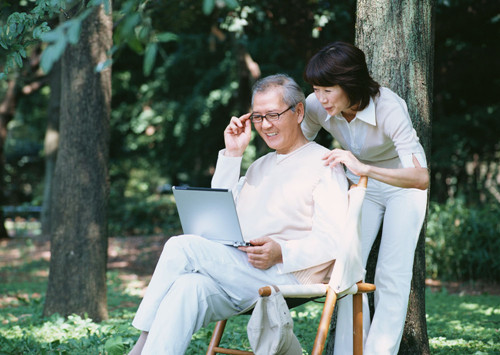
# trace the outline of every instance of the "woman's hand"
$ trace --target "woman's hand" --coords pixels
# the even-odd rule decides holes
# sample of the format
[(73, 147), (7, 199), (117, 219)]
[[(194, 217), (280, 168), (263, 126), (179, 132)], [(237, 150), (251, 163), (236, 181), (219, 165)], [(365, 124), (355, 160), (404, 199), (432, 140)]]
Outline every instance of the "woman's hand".
[(427, 169), (422, 167), (415, 156), (412, 157), (413, 161), (415, 167), (397, 168), (384, 168), (363, 164), (349, 151), (338, 149), (334, 149), (324, 155), (325, 164), (333, 167), (341, 163), (345, 165), (351, 172), (358, 176), (366, 176), (371, 178), (393, 186), (405, 188), (417, 188), (423, 190), (427, 189), (429, 185), (429, 174)]
[(351, 172), (358, 176), (368, 175), (369, 167), (365, 164), (361, 163), (350, 151), (339, 149), (334, 149), (324, 155), (323, 160), (325, 160), (325, 165), (328, 165), (333, 168), (340, 163), (344, 164)]
[(251, 112), (246, 114), (239, 117), (233, 116), (229, 124), (226, 128), (224, 132), (224, 138), (226, 149), (225, 156), (242, 156), (250, 141), (251, 137), (251, 125), (250, 118)]
[(269, 268), (278, 263), (282, 262), (281, 245), (275, 241), (271, 238), (267, 237), (261, 237), (263, 238), (258, 238), (251, 241), (252, 246), (243, 247), (239, 247), (238, 249), (247, 253), (249, 263), (256, 268), (264, 270)]

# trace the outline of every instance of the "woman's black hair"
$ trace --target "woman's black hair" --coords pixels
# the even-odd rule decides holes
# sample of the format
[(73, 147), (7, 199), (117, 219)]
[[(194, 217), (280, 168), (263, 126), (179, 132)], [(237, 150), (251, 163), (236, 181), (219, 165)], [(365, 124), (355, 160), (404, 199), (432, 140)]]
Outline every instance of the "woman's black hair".
[(349, 43), (337, 41), (325, 46), (310, 59), (303, 74), (304, 80), (311, 85), (326, 87), (330, 87), (338, 85), (344, 90), (348, 97), (351, 105), (360, 104), (357, 108), (358, 111), (362, 110), (368, 106), (370, 99), (378, 94), (380, 86), (369, 74), (364, 53), (360, 49)]

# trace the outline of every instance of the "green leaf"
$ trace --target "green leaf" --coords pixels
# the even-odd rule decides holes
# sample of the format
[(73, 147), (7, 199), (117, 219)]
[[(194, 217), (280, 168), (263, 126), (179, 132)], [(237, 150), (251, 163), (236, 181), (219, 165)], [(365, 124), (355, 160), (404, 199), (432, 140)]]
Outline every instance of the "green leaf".
[(226, 5), (230, 8), (233, 9), (237, 8), (239, 5), (237, 0), (225, 0)]
[(135, 37), (134, 37), (127, 41), (128, 46), (137, 53), (138, 53), (142, 54), (144, 50), (143, 44)]
[(22, 68), (23, 67), (23, 63), (21, 55), (20, 56), (19, 52), (15, 52), (14, 54), (13, 52), (14, 58), (14, 59), (19, 68)]
[(58, 41), (61, 36), (64, 36), (62, 32), (60, 27), (57, 27), (56, 29), (40, 34), (40, 39), (45, 42), (54, 42)]
[(178, 36), (176, 34), (169, 32), (164, 32), (162, 33), (156, 34), (156, 36), (155, 37), (158, 42), (165, 42), (174, 41), (178, 40)]
[(152, 42), (147, 45), (145, 52), (143, 67), (144, 75), (149, 76), (151, 72), (155, 62), (157, 51), (158, 48), (157, 43)]
[(0, 39), (0, 46), (7, 50), (9, 49), (8, 47), (2, 39)]
[(73, 21), (73, 23), (69, 26), (67, 34), (68, 34), (68, 40), (71, 44), (75, 44), (78, 42), (80, 34), (81, 26), (81, 22), (79, 21)]
[(48, 26), (47, 22), (43, 22), (42, 24), (34, 28), (33, 33), (33, 39), (40, 39), (44, 32), (45, 33), (49, 31), (50, 31), (50, 27)]
[(215, 4), (215, 0), (204, 0), (203, 3), (203, 13), (206, 15), (208, 15), (212, 13)]
[(113, 62), (112, 59), (107, 59), (106, 61), (98, 63), (95, 69), (96, 72), (100, 72), (106, 69), (111, 66)]
[(42, 54), (40, 64), (45, 73), (49, 73), (53, 65), (57, 60), (59, 60), (63, 53), (66, 48), (67, 44), (66, 38), (63, 35), (58, 41), (53, 44), (48, 46)]
[(110, 355), (118, 355), (123, 354), (124, 350), (124, 346), (122, 336), (119, 336), (108, 339), (105, 344), (105, 348), (106, 352)]
[(127, 16), (123, 22), (123, 24), (121, 27), (122, 36), (125, 38), (130, 36), (133, 34), (134, 28), (141, 22), (141, 18), (139, 13), (134, 13), (129, 16)]

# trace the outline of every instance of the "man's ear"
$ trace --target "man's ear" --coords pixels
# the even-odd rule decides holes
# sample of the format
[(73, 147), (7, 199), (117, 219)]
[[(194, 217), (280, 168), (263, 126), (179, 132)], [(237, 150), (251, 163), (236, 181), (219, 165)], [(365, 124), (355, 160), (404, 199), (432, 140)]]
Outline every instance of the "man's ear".
[(298, 124), (301, 124), (305, 116), (305, 108), (303, 103), (301, 102), (297, 104), (295, 108), (295, 112), (299, 115), (297, 117), (298, 119)]

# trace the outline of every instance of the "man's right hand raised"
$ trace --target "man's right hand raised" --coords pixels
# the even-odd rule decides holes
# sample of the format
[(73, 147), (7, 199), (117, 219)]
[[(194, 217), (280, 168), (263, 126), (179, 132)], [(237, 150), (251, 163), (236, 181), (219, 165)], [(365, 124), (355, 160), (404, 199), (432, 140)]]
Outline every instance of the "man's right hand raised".
[(237, 157), (242, 156), (250, 141), (251, 137), (251, 123), (250, 119), (251, 113), (248, 113), (238, 117), (233, 116), (229, 124), (226, 128), (224, 132), (224, 138), (226, 149), (224, 155), (228, 156)]

